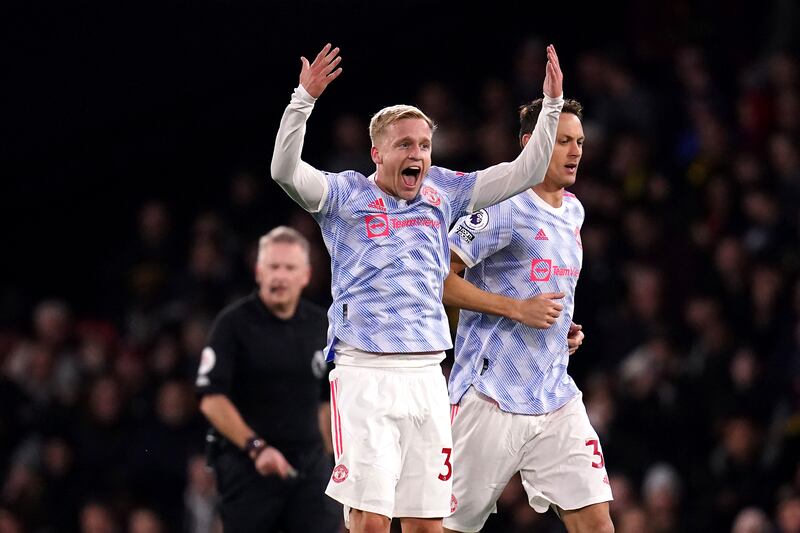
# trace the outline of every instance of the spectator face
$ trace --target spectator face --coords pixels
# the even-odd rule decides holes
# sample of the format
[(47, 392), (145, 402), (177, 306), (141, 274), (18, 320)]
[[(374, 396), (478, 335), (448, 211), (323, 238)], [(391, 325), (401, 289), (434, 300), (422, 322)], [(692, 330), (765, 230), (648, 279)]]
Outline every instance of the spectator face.
[(281, 242), (273, 242), (264, 248), (258, 258), (256, 268), (257, 279), (260, 289), (260, 295), (268, 308), (292, 308), (297, 305), (302, 291), (308, 284), (310, 280), (310, 269), (308, 256), (300, 244)]

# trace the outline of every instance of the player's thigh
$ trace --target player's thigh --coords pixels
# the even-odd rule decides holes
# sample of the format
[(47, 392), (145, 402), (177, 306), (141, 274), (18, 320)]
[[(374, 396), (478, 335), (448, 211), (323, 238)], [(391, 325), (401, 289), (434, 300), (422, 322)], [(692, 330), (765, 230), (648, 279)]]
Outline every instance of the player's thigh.
[(402, 469), (400, 429), (398, 422), (404, 409), (396, 400), (403, 391), (390, 370), (339, 366), (331, 372), (332, 390), (332, 421), (336, 464), (333, 470), (325, 492), (331, 497), (348, 507), (392, 517), (394, 506), (396, 483)]
[(526, 447), (521, 468), (521, 477), (532, 507), (540, 512), (546, 512), (551, 504), (565, 510), (574, 510), (593, 504), (613, 500), (599, 438), (589, 420), (580, 395), (559, 409), (547, 415), (540, 434)]
[(394, 516), (414, 518), (440, 518), (450, 513), (451, 504), (453, 466), (452, 457), (453, 448), (450, 424), (450, 408), (445, 378), (438, 366), (404, 372), (404, 396), (401, 401), (407, 407), (408, 415), (399, 425), (402, 455), (402, 470), (397, 483)]
[(454, 412), (452, 429), (453, 437), (453, 513), (444, 519), (444, 526), (455, 531), (477, 531), (481, 529), (491, 513), (496, 511), (496, 502), (510, 479), (517, 471), (520, 457), (510, 445), (513, 440), (511, 433), (514, 429), (512, 414), (502, 412), (496, 404), (480, 397), (474, 389), (470, 388)]

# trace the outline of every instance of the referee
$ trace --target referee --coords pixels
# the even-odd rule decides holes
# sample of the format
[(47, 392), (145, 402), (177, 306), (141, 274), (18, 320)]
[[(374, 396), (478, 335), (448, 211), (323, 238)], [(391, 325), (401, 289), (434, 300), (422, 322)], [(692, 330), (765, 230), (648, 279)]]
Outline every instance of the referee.
[(196, 385), (201, 398), (200, 409), (213, 427), (208, 435), (209, 461), (214, 469), (221, 498), (220, 511), (226, 533), (250, 532), (325, 533), (339, 531), (342, 514), (341, 506), (323, 494), (332, 470), (332, 460), (324, 446), (330, 447), (330, 410), (328, 399), (327, 367), (322, 352), (326, 342), (327, 319), (324, 311), (301, 298), (301, 292), (310, 280), (309, 243), (300, 233), (287, 227), (279, 227), (260, 238), (256, 269), (257, 291), (225, 308), (216, 319), (201, 357)]

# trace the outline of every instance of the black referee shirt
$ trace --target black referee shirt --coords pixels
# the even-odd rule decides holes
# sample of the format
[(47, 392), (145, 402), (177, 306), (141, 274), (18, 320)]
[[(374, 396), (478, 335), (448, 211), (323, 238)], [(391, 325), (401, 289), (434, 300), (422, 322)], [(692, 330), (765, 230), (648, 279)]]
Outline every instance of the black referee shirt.
[(302, 299), (295, 314), (290, 320), (282, 320), (271, 313), (256, 292), (235, 302), (220, 313), (211, 328), (208, 345), (202, 354), (196, 385), (200, 395), (217, 393), (226, 395), (240, 412), (245, 422), (271, 445), (284, 452), (311, 448), (321, 444), (318, 416), (319, 403), (329, 399), (328, 368), (324, 360), (323, 351), (326, 344), (327, 320), (326, 311)]

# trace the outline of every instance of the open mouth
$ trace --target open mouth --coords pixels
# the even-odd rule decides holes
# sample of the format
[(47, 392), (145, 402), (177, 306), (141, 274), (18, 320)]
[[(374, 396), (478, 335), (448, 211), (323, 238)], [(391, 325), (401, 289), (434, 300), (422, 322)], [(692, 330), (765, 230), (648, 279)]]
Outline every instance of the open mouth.
[(279, 285), (280, 286), (271, 286), (269, 289), (271, 294), (275, 295), (282, 294), (287, 290), (287, 287)]
[(406, 187), (413, 188), (415, 187), (421, 174), (421, 167), (417, 166), (411, 166), (406, 168), (401, 171), (401, 177), (403, 182)]
[(565, 165), (565, 169), (566, 168), (568, 173), (572, 174), (575, 173), (578, 165), (575, 163), (569, 163)]

